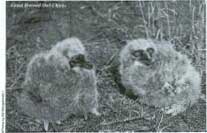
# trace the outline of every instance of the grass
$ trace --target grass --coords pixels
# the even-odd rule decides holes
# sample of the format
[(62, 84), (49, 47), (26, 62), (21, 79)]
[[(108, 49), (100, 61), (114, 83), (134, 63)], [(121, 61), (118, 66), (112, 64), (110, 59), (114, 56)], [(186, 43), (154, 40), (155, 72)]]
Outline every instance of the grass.
[[(174, 117), (169, 116), (152, 107), (148, 107), (126, 97), (119, 92), (119, 88), (113, 79), (113, 75), (107, 70), (116, 55), (125, 44), (126, 40), (138, 38), (151, 38), (159, 40), (166, 40), (171, 42), (177, 50), (188, 56), (193, 62), (193, 64), (202, 76), (202, 92), (205, 96), (206, 88), (206, 74), (205, 65), (206, 61), (205, 30), (206, 17), (205, 10), (205, 0), (191, 1), (158, 1), (126, 2), (122, 1), (118, 2), (62, 2), (68, 6), (64, 9), (40, 8), (10, 8), (11, 2), (7, 2), (7, 34), (6, 58), (7, 62), (6, 103), (6, 131), (43, 131), (43, 125), (25, 115), (17, 105), (15, 96), (16, 96), (21, 85), (24, 80), (24, 75), (26, 70), (26, 66), (33, 55), (42, 51), (48, 50), (58, 42), (65, 38), (73, 36), (79, 37), (85, 45), (88, 52), (90, 60), (94, 63), (97, 69), (98, 83), (98, 90), (101, 96), (99, 100), (100, 106), (101, 117), (89, 116), (89, 120), (85, 121), (82, 117), (74, 116), (70, 116), (60, 125), (54, 125), (56, 131), (205, 131), (206, 108), (206, 104), (205, 100), (200, 99), (198, 103), (184, 112)], [(55, 131), (51, 127), (49, 131)]]

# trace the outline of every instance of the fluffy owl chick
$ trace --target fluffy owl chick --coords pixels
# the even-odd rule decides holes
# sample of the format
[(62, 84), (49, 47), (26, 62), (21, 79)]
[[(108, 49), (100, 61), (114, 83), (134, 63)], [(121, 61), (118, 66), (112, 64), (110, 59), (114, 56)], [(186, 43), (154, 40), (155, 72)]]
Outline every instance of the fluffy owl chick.
[(119, 70), (121, 77), (121, 81), (126, 89), (126, 94), (131, 94), (135, 95), (139, 97), (140, 102), (144, 103), (148, 105), (157, 107), (162, 109), (165, 113), (175, 115), (186, 110), (188, 106), (194, 104), (200, 96), (201, 91), (200, 84), (201, 80), (199, 74), (191, 64), (191, 61), (184, 55), (174, 50), (171, 43), (165, 42), (161, 42), (150, 40), (140, 39), (128, 41), (128, 44), (124, 47), (120, 53), (120, 65)]
[(68, 115), (73, 114), (83, 114), (86, 119), (88, 113), (90, 112), (96, 115), (100, 115), (97, 110), (98, 106), (98, 94), (96, 84), (96, 77), (94, 68), (92, 64), (87, 61), (86, 52), (81, 42), (76, 38), (70, 38), (58, 43), (49, 51), (35, 55), (28, 64), (24, 82), (22, 86), (23, 90), (19, 97), (17, 99), (18, 105), (22, 108), (24, 112), (28, 115), (44, 122), (44, 126), (45, 130), (48, 130), (48, 126), (50, 122), (58, 122), (65, 119)]

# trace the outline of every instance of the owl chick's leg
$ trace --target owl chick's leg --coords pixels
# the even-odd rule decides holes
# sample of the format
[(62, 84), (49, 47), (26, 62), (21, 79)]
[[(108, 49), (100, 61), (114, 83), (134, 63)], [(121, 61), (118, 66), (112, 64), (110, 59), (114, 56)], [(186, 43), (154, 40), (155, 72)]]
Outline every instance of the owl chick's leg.
[(49, 123), (47, 120), (43, 120), (44, 127), (45, 131), (48, 131)]
[(83, 113), (84, 117), (84, 120), (88, 120), (88, 115), (86, 111), (84, 109)]
[(98, 116), (102, 115), (98, 112), (97, 108), (93, 108), (91, 111), (91, 113), (97, 116)]
[(56, 126), (59, 126), (55, 124), (57, 124), (57, 120), (55, 123), (51, 123), (51, 126), (54, 132), (58, 131), (58, 127)]

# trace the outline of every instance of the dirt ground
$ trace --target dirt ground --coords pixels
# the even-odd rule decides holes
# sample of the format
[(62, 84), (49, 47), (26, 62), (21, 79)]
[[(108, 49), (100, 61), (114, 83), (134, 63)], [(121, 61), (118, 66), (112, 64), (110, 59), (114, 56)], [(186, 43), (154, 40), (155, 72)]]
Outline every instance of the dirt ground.
[[(7, 2), (6, 21), (7, 26), (6, 59), (7, 70), (6, 81), (6, 132), (40, 131), (44, 131), (43, 125), (26, 115), (17, 105), (16, 100), (16, 96), (24, 78), (26, 67), (32, 56), (42, 51), (48, 50), (58, 42), (66, 38), (74, 36), (79, 38), (83, 43), (88, 51), (90, 60), (96, 65), (98, 81), (97, 86), (100, 94), (99, 103), (99, 110), (102, 116), (98, 117), (89, 114), (89, 119), (84, 121), (83, 117), (75, 116), (70, 116), (59, 125), (55, 124), (49, 127), (49, 131), (144, 131), (202, 131), (206, 131), (206, 102), (205, 98), (206, 90), (206, 84), (205, 80), (206, 76), (205, 35), (205, 23), (206, 17), (205, 10), (205, 1), (198, 0), (192, 1), (145, 2), (86, 2), (38, 2), (41, 3), (64, 4), (62, 8), (53, 7), (31, 8), (15, 8), (11, 5), (18, 2)], [(184, 112), (176, 116), (165, 115), (158, 109), (141, 104), (136, 101), (121, 94), (119, 87), (114, 80), (113, 75), (108, 69), (113, 59), (125, 44), (126, 40), (135, 39), (138, 38), (150, 38), (171, 41), (175, 48), (192, 59), (193, 64), (202, 76), (202, 85), (201, 83), (203, 97), (194, 106), (190, 107)], [(30, 2), (19, 2), (21, 4)]]

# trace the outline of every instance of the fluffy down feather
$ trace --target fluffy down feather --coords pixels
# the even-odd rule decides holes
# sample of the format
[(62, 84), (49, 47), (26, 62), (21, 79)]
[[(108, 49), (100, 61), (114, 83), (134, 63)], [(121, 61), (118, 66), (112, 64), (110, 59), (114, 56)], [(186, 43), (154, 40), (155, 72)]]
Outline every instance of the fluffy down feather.
[[(76, 38), (70, 38), (58, 43), (49, 51), (35, 55), (28, 64), (24, 82), (22, 86), (23, 90), (19, 97), (17, 99), (18, 104), (23, 110), (26, 114), (30, 116), (43, 121), (44, 123), (45, 130), (47, 130), (49, 122), (55, 122), (63, 120), (70, 114), (82, 114), (86, 119), (89, 112), (90, 112), (96, 115), (100, 115), (97, 110), (98, 106), (98, 94), (96, 84), (96, 79), (95, 70), (93, 66), (87, 61), (87, 57), (86, 52), (81, 42)], [(74, 62), (72, 67), (70, 64), (70, 62), (75, 59), (72, 57), (78, 57)], [(81, 61), (77, 60), (81, 57)]]
[[(199, 97), (201, 92), (200, 83), (201, 81), (199, 73), (195, 70), (187, 56), (180, 53), (173, 49), (172, 44), (165, 42), (161, 42), (150, 40), (140, 39), (136, 39), (138, 40), (129, 41), (127, 45), (124, 47), (120, 53), (120, 64), (119, 71), (121, 75), (121, 81), (124, 86), (128, 92), (132, 92), (134, 95), (138, 96), (140, 101), (148, 105), (157, 107), (162, 109), (165, 113), (175, 115), (186, 110), (189, 106), (195, 103)], [(134, 56), (133, 51), (144, 51), (143, 54), (135, 54), (138, 56)], [(147, 56), (149, 49), (153, 49), (153, 53), (152, 56)], [(146, 51), (146, 56), (144, 55)]]

